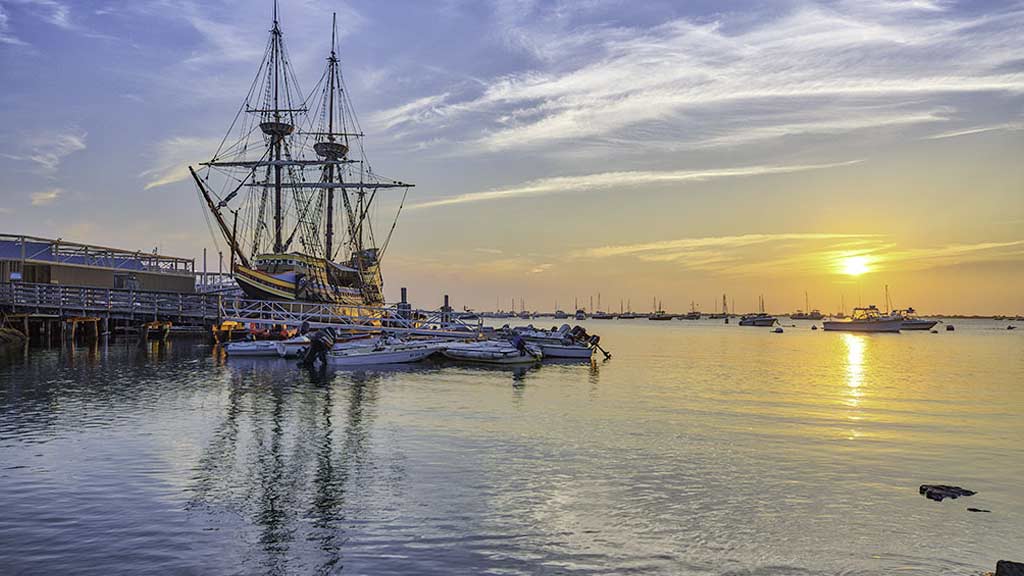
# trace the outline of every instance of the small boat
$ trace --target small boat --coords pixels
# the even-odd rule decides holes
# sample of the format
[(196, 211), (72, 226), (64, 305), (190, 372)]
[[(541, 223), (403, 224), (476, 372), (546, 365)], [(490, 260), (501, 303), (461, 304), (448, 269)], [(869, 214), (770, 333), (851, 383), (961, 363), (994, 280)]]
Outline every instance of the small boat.
[(568, 318), (568, 317), (567, 313), (562, 310), (556, 310), (553, 317), (556, 319), (564, 319)]
[(582, 309), (577, 309), (575, 313), (575, 319), (578, 320), (586, 320), (587, 316), (586, 312)]
[(823, 324), (824, 330), (829, 331), (885, 332), (896, 333), (901, 331), (903, 319), (897, 315), (883, 315), (876, 306), (872, 305), (866, 308), (855, 308), (849, 319), (839, 320), (826, 320)]
[(932, 329), (938, 322), (934, 320), (930, 320), (919, 318), (913, 308), (906, 308), (908, 309), (894, 310), (893, 314), (902, 318), (901, 330), (922, 330), (927, 331)]
[(599, 320), (608, 320), (615, 319), (616, 315), (614, 314), (600, 311), (596, 311), (592, 316), (592, 319)]
[(675, 316), (665, 312), (660, 301), (655, 300), (656, 305), (655, 307), (655, 311), (649, 315), (648, 314), (648, 319), (654, 321), (665, 321), (672, 320)]
[(536, 329), (532, 326), (518, 327), (511, 329), (529, 343), (539, 346), (544, 358), (589, 359), (593, 353), (593, 338), (582, 327), (570, 328), (568, 324), (563, 324), (560, 328), (549, 330)]
[(279, 357), (277, 346), (278, 341), (263, 340), (255, 341), (237, 341), (226, 344), (224, 348), (227, 355), (237, 357), (243, 356), (248, 357)]
[(394, 364), (418, 362), (444, 349), (446, 343), (440, 340), (420, 341), (405, 341), (384, 336), (372, 345), (351, 346), (340, 350), (334, 349), (327, 355), (328, 363), (333, 366), (356, 366)]
[[(808, 294), (805, 290), (805, 307), (803, 310), (799, 309), (794, 313), (789, 315), (792, 320), (822, 320), (825, 316), (817, 309), (811, 310), (809, 306)], [(809, 312), (804, 312), (804, 310), (810, 310)]]
[(742, 326), (770, 327), (777, 323), (777, 319), (775, 317), (762, 312), (763, 313), (747, 314), (741, 317), (738, 325)]
[(700, 320), (702, 316), (700, 312), (698, 312), (693, 301), (691, 301), (691, 311), (685, 314), (678, 317), (681, 320)]
[(739, 326), (770, 327), (777, 323), (777, 318), (764, 312), (764, 300), (762, 295), (759, 299), (759, 305), (760, 311), (757, 313), (743, 315), (739, 322)]
[(310, 344), (310, 339), (302, 334), (289, 339), (274, 342), (276, 352), (280, 357), (287, 358), (299, 357), (304, 355)]
[(526, 353), (522, 352), (509, 341), (500, 340), (487, 340), (483, 341), (461, 342), (450, 343), (441, 350), (445, 356), (451, 359), (460, 361), (503, 365), (536, 363), (543, 358), (543, 351), (535, 344), (526, 344)]

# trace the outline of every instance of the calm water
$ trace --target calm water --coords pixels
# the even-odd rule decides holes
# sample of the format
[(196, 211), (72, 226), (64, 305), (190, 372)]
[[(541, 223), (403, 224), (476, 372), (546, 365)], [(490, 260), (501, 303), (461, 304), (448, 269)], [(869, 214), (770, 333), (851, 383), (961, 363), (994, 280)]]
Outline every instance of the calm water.
[[(1024, 329), (1008, 333), (1004, 323), (956, 321), (957, 332), (857, 336), (790, 327), (782, 334), (709, 322), (590, 321), (615, 356), (606, 362), (546, 365), (525, 371), (476, 369), (439, 363), (411, 369), (310, 374), (282, 361), (224, 360), (212, 347), (179, 341), (162, 348), (114, 344), (94, 350), (37, 351), (0, 360), (0, 574), (471, 574), (971, 574), (993, 569), (997, 559), (1024, 559)], [(917, 494), (919, 483), (954, 483), (980, 492), (974, 497), (936, 504)]]

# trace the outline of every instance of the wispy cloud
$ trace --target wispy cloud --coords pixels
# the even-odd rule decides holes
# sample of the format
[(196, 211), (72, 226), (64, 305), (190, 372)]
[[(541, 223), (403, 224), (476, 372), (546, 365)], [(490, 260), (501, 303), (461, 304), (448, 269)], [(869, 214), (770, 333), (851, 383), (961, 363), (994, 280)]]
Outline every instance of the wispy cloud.
[(60, 188), (52, 188), (47, 190), (33, 193), (31, 195), (31, 202), (33, 206), (39, 206), (48, 205), (60, 198), (64, 191)]
[(10, 25), (10, 19), (2, 4), (0, 4), (0, 44), (5, 44), (19, 46), (26, 45), (26, 42), (17, 37), (12, 33)]
[(63, 161), (70, 154), (86, 149), (86, 133), (77, 128), (69, 128), (62, 131), (43, 131), (27, 138), (22, 142), (23, 149), (13, 153), (4, 153), (0, 155), (11, 160), (32, 162), (42, 174), (51, 176), (55, 174)]
[(824, 233), (776, 233), (774, 234), (752, 234), (706, 237), (685, 238), (651, 242), (620, 245), (611, 245), (575, 251), (570, 256), (576, 258), (604, 258), (628, 256), (651, 257), (656, 260), (667, 261), (678, 260), (693, 251), (711, 249), (734, 249), (775, 242), (833, 240), (859, 240), (872, 237), (873, 235)]
[[(653, 132), (668, 132), (680, 143), (746, 144), (789, 135), (840, 133), (877, 126), (909, 125), (944, 120), (958, 93), (1024, 93), (1024, 73), (999, 67), (1020, 58), (1015, 41), (1024, 22), (1024, 11), (1009, 5), (1000, 13), (977, 17), (951, 11), (945, 1), (873, 1), (830, 4), (798, 3), (790, 12), (757, 19), (757, 25), (731, 21), (727, 15), (711, 23), (680, 19), (646, 29), (567, 24), (556, 42), (543, 43), (559, 53), (541, 58), (534, 68), (492, 78), (480, 92), (452, 87), (443, 103), (432, 102), (431, 114), (415, 117), (425, 135), (444, 125), (450, 132), (462, 130), (462, 152), (495, 152), (551, 146), (568, 141), (595, 140), (646, 141)], [(725, 127), (719, 121), (722, 109), (741, 109), (743, 118)], [(522, 44), (529, 44), (530, 28), (516, 28)], [(537, 15), (537, 6), (518, 6), (520, 11)], [(783, 119), (777, 111), (801, 111)], [(544, 39), (552, 34), (541, 26)]]
[(154, 157), (151, 168), (141, 173), (140, 177), (145, 179), (144, 189), (147, 190), (184, 180), (189, 177), (188, 166), (208, 159), (221, 141), (216, 138), (174, 137), (157, 143), (153, 153)]
[(915, 271), (967, 263), (1024, 260), (1024, 240), (951, 244), (947, 245), (918, 247), (901, 247), (890, 237), (875, 234), (789, 233), (771, 233), (685, 238), (634, 244), (602, 246), (573, 251), (567, 257), (573, 259), (633, 258), (644, 262), (668, 264), (686, 269), (724, 275), (765, 277), (798, 274), (807, 275), (841, 272), (847, 259), (857, 257), (866, 262), (872, 272), (899, 271)]
[(944, 132), (924, 137), (931, 140), (953, 138), (991, 132), (1024, 130), (1024, 122), (1009, 122), (990, 125), (967, 128)]
[(603, 190), (612, 188), (662, 184), (709, 181), (717, 179), (785, 174), (853, 165), (861, 160), (836, 163), (803, 165), (752, 166), (733, 168), (663, 171), (632, 171), (606, 172), (586, 175), (554, 177), (533, 180), (520, 185), (464, 194), (413, 205), (409, 209), (420, 209), (468, 203), (557, 194)]
[(438, 114), (440, 106), (449, 95), (448, 93), (426, 96), (396, 107), (379, 111), (373, 114), (369, 119), (381, 130), (388, 130), (396, 126), (410, 122), (420, 122)]

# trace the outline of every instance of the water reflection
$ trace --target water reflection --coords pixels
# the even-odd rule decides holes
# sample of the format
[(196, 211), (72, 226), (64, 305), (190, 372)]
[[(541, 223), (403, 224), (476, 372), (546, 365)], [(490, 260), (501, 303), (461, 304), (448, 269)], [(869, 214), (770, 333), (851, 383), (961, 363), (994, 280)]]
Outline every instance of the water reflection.
[[(272, 575), (296, 572), (295, 559), (305, 557), (320, 563), (315, 567), (304, 567), (315, 573), (332, 573), (342, 561), (342, 548), (347, 537), (344, 524), (352, 520), (354, 506), (346, 500), (353, 480), (374, 463), (369, 448), (378, 385), (387, 374), (363, 371), (335, 376), (322, 370), (301, 371), (288, 361), (232, 361), (228, 363), (230, 377), (224, 414), (201, 455), (193, 481), (190, 509), (202, 509), (214, 516), (239, 516), (255, 530), (256, 548), (262, 551), (259, 570)], [(319, 554), (299, 554), (296, 550), (312, 545), (319, 549)], [(347, 399), (345, 406), (336, 405)]]
[(845, 332), (843, 336), (843, 342), (846, 348), (846, 381), (848, 388), (848, 396), (847, 405), (855, 407), (859, 405), (862, 394), (861, 388), (864, 378), (864, 359), (866, 344), (866, 337)]
[[(854, 422), (862, 420), (860, 407), (864, 392), (863, 388), (865, 373), (865, 353), (868, 344), (867, 337), (846, 332), (843, 336), (843, 342), (846, 348), (846, 397), (845, 404), (852, 409), (846, 416), (847, 419)], [(847, 435), (847, 440), (855, 440), (861, 436), (860, 432), (852, 427)]]

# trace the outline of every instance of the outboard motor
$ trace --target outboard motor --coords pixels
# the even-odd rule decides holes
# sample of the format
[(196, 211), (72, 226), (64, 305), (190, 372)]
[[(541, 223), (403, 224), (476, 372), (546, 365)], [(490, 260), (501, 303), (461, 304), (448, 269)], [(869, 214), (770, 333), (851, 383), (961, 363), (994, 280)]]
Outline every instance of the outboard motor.
[(310, 340), (310, 345), (302, 361), (303, 366), (313, 367), (318, 359), (325, 367), (327, 363), (327, 354), (332, 348), (336, 338), (336, 334), (333, 328), (327, 327), (314, 332), (309, 336)]

